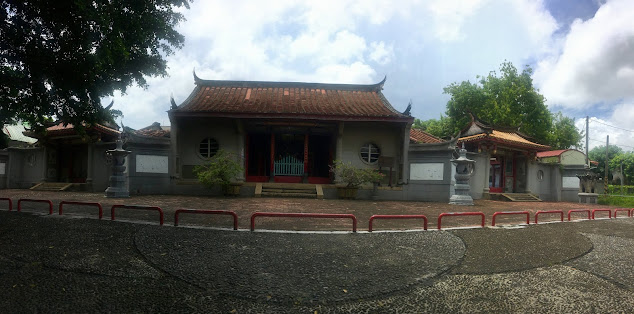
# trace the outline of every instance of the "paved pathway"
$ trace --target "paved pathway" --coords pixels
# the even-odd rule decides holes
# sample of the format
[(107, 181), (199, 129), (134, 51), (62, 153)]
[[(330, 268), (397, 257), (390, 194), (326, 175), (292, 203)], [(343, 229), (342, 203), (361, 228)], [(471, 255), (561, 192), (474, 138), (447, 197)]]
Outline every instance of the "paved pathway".
[(358, 234), (346, 233), (315, 234), (231, 231), (164, 226), (64, 216), (0, 211), (0, 301), (0, 313), (50, 312), (114, 312), (299, 313), (419, 312), (634, 312), (634, 218), (546, 224), (521, 228), (494, 228), (441, 231)]

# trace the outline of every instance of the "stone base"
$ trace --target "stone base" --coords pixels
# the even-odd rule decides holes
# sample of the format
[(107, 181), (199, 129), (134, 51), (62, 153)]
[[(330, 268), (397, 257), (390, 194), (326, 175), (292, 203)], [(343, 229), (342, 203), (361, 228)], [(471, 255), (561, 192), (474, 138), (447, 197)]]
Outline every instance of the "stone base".
[(594, 204), (598, 204), (598, 195), (600, 194), (594, 193), (578, 193), (579, 199), (579, 203)]
[(472, 197), (469, 195), (452, 195), (450, 199), (449, 204), (456, 205), (464, 205), (469, 206), (474, 205)]
[(112, 198), (128, 198), (129, 196), (129, 192), (127, 189), (115, 188), (110, 187), (105, 190), (105, 197)]

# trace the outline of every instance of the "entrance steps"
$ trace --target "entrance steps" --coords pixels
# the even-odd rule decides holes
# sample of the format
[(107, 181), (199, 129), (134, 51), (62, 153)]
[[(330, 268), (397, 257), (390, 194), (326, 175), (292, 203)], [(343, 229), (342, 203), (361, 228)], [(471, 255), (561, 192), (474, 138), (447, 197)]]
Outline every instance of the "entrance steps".
[(318, 184), (272, 183), (257, 183), (255, 190), (255, 197), (267, 196), (268, 197), (286, 197), (309, 198), (323, 199), (323, 191), (322, 186)]
[(503, 198), (505, 200), (517, 202), (539, 202), (543, 201), (540, 198), (533, 194), (527, 193), (504, 193), (500, 194)]
[(64, 191), (70, 188), (74, 185), (73, 183), (61, 182), (41, 182), (30, 188), (30, 190), (39, 191)]

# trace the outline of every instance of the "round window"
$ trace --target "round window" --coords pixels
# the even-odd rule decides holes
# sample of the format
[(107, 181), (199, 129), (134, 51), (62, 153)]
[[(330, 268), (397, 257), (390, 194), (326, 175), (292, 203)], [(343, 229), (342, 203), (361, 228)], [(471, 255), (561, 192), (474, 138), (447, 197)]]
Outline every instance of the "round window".
[(380, 154), (380, 150), (378, 146), (372, 143), (367, 143), (362, 146), (360, 150), (360, 157), (364, 162), (373, 164), (377, 162), (379, 158)]
[(214, 156), (217, 152), (219, 148), (219, 144), (218, 143), (215, 139), (211, 138), (206, 138), (199, 143), (198, 151), (200, 156), (204, 158), (209, 158)]
[(537, 179), (540, 181), (542, 181), (544, 177), (544, 173), (543, 170), (538, 170), (537, 175)]

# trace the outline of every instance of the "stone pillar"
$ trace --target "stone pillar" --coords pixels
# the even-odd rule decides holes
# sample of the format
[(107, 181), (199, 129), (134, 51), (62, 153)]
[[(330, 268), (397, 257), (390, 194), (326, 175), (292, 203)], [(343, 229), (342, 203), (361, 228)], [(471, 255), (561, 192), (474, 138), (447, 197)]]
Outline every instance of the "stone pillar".
[(176, 118), (170, 118), (170, 124), (171, 122), (170, 133), (171, 151), (172, 159), (171, 164), (172, 168), (171, 175), (173, 178), (180, 179), (181, 177), (180, 158), (179, 154), (178, 125)]
[(237, 144), (237, 155), (239, 159), (238, 161), (240, 165), (244, 170), (237, 175), (236, 180), (238, 182), (245, 182), (245, 172), (247, 171), (246, 167), (245, 158), (245, 134), (242, 122), (241, 120), (236, 120)]
[(94, 157), (93, 159), (94, 149), (94, 143), (89, 143), (87, 149), (87, 168), (86, 187), (86, 191), (94, 192), (93, 191), (92, 187), (93, 179), (93, 165)]
[(491, 156), (489, 151), (484, 152), (484, 156), (486, 160), (484, 167), (485, 171), (484, 172), (484, 178), (485, 182), (483, 190), (483, 195), (485, 195), (485, 198), (490, 198), (489, 178), (491, 165), (490, 164)]
[[(343, 138), (344, 126), (344, 122), (339, 122), (338, 125), (336, 142), (336, 146), (335, 159), (338, 161), (342, 161), (343, 155)], [(335, 176), (334, 181), (334, 183), (340, 183), (339, 178)]]
[(403, 145), (402, 154), (402, 167), (401, 171), (402, 177), (402, 182), (399, 182), (399, 184), (407, 183), (409, 180), (409, 163), (408, 159), (409, 155), (409, 149), (410, 137), (411, 125), (409, 122), (405, 127), (403, 133)]

